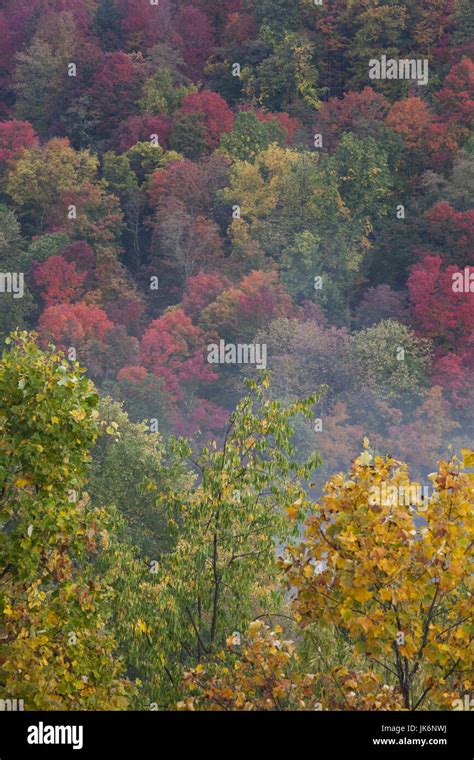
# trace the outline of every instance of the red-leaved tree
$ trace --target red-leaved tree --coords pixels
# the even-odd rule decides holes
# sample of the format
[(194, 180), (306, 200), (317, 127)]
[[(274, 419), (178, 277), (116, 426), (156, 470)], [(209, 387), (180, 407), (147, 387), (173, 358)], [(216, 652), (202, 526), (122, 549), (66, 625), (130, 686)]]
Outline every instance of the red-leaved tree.
[(177, 309), (166, 313), (158, 319), (153, 321), (145, 332), (141, 342), (141, 361), (143, 365), (151, 370), (156, 377), (163, 379), (166, 389), (175, 400), (183, 402), (186, 396), (195, 392), (200, 384), (212, 382), (218, 377), (210, 368), (205, 356), (205, 338), (199, 327), (195, 326), (182, 309)]
[(178, 48), (186, 65), (186, 72), (190, 79), (197, 82), (202, 75), (204, 66), (210, 55), (214, 42), (214, 31), (209, 17), (198, 8), (188, 5), (180, 8), (174, 20), (174, 43)]
[(67, 261), (63, 256), (52, 256), (34, 269), (34, 277), (36, 285), (40, 288), (43, 301), (48, 307), (57, 304), (64, 304), (79, 300), (82, 295), (82, 287), (87, 276), (85, 272), (78, 272), (75, 263)]
[(0, 122), (0, 172), (4, 170), (9, 161), (17, 156), (23, 149), (32, 147), (38, 143), (38, 138), (35, 131), (29, 122), (14, 120), (9, 121)]
[(219, 146), (221, 135), (232, 131), (234, 118), (231, 110), (224, 99), (217, 93), (207, 91), (203, 91), (198, 93), (188, 93), (183, 100), (182, 108), (177, 112), (186, 115), (196, 115), (200, 117), (204, 126), (204, 133), (209, 150), (213, 150)]

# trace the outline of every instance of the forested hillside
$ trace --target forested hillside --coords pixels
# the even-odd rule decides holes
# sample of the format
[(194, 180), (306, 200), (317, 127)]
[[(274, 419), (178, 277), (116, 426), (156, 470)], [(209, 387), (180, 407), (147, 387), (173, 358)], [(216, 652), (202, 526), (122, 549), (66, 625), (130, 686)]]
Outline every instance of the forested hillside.
[(474, 7), (466, 0), (0, 0), (0, 341), (4, 350), (0, 376), (0, 699), (24, 699), (26, 709), (270, 709), (351, 710), (448, 709), (472, 689), (472, 534), (474, 418)]

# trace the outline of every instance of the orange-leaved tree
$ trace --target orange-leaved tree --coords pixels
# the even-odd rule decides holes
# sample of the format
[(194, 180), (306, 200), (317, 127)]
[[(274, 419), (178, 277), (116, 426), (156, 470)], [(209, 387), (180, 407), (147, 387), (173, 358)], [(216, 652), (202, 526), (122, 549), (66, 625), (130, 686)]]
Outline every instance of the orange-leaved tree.
[(294, 642), (281, 639), (282, 628), (276, 627), (273, 632), (262, 620), (256, 620), (249, 625), (245, 636), (235, 633), (227, 639), (227, 650), (220, 651), (215, 664), (199, 665), (185, 674), (183, 682), (184, 698), (177, 706), (180, 710), (206, 710), (243, 711), (269, 710), (273, 711), (294, 709), (303, 710), (318, 709), (319, 705), (316, 701), (314, 685), (315, 675), (302, 673)]

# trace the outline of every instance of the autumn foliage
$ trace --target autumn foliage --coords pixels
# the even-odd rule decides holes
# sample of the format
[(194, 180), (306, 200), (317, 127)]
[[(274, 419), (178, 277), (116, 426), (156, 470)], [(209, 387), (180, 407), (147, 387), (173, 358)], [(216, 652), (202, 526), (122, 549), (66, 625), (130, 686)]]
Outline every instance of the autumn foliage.
[[(474, 371), (474, 137), (474, 48), (470, 0), (336, 0), (320, 3), (302, 0), (3, 0), (0, 12), (0, 341), (5, 348), (0, 364), (0, 693), (28, 698), (27, 709), (348, 710), (446, 709), (472, 686), (468, 658), (473, 636), (467, 621), (470, 588)], [(372, 78), (372, 60), (404, 61), (399, 77)], [(72, 646), (66, 638), (68, 604), (80, 641)], [(427, 80), (417, 82), (411, 64), (427, 61)], [(421, 505), (403, 497), (429, 490)]]

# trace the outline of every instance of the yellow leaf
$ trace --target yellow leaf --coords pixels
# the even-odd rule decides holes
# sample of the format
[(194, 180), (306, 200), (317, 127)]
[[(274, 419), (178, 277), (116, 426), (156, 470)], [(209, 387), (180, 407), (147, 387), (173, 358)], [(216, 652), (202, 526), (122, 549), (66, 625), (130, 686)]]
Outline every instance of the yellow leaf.
[(135, 628), (138, 633), (145, 633), (145, 635), (148, 631), (148, 627), (145, 622), (141, 619), (139, 619), (136, 624)]
[(364, 602), (368, 600), (372, 597), (372, 593), (370, 592), (365, 588), (359, 588), (361, 589), (357, 589), (354, 593), (354, 598), (359, 602)]
[(15, 482), (15, 485), (19, 488), (23, 488), (29, 484), (29, 480), (27, 479), (21, 478), (17, 478)]
[(257, 620), (252, 622), (249, 626), (249, 634), (252, 635), (256, 634), (261, 629), (264, 624), (262, 620)]
[(78, 410), (71, 410), (70, 415), (77, 421), (81, 421), (85, 419), (86, 417), (86, 413), (84, 410), (80, 409)]
[(364, 451), (358, 458), (356, 462), (362, 466), (369, 466), (372, 461), (372, 456), (368, 451)]

